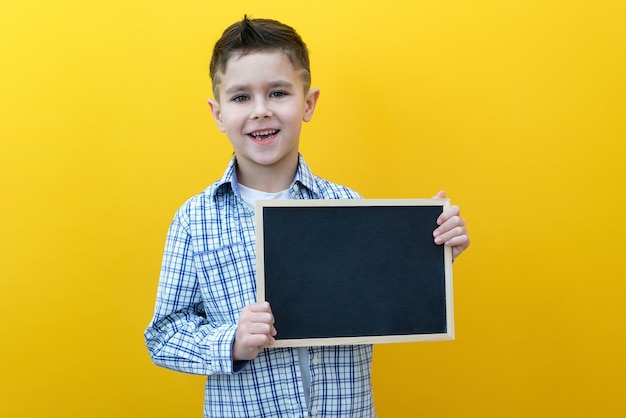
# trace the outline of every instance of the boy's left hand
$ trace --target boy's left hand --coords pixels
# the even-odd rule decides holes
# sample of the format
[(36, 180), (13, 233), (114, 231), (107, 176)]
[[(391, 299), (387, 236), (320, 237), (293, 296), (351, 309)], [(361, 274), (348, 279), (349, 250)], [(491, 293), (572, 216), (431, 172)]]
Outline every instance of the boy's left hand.
[[(464, 219), (460, 215), (460, 210), (458, 206), (450, 206), (444, 210), (437, 220), (438, 227), (433, 233), (435, 243), (439, 245), (444, 244), (452, 248), (452, 259), (458, 257), (469, 246), (470, 242), (466, 226)], [(445, 198), (446, 196), (444, 191), (440, 191), (434, 198)]]

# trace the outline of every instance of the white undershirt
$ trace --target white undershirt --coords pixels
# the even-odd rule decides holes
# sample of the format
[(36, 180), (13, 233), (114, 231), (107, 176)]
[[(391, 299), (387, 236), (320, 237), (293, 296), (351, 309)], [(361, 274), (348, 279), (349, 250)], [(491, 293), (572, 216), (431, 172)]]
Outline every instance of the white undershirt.
[[(249, 188), (240, 184), (238, 184), (240, 195), (243, 200), (254, 212), (255, 208), (255, 200), (291, 199), (289, 189), (274, 193), (265, 192)], [(296, 350), (298, 355), (300, 368), (302, 378), (304, 393), (308, 407), (310, 395), (310, 385), (311, 377), (309, 367), (309, 355), (307, 347), (298, 347)]]

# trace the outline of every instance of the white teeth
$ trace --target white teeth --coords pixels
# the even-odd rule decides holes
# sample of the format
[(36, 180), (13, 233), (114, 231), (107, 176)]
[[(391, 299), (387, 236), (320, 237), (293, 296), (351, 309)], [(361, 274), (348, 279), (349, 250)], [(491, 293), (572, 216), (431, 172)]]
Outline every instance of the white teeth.
[(265, 136), (272, 135), (278, 132), (277, 130), (265, 130), (261, 131), (256, 131), (251, 133), (251, 135), (257, 137), (261, 136)]

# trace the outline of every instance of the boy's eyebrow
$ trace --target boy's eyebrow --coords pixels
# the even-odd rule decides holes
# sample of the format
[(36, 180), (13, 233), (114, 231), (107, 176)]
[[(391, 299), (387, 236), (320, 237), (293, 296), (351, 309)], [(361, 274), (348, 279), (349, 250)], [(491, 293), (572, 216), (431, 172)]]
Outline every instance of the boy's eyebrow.
[[(267, 84), (267, 88), (289, 88), (294, 86), (291, 82), (283, 80), (277, 80)], [(233, 93), (245, 91), (249, 89), (249, 85), (245, 84), (236, 84), (229, 87), (225, 92), (227, 94), (233, 94)]]
[(270, 88), (275, 88), (279, 87), (286, 88), (292, 87), (294, 85), (291, 82), (283, 80), (278, 80), (268, 84)]
[(248, 88), (247, 87), (246, 85), (238, 84), (239, 85), (234, 85), (228, 88), (225, 92), (227, 94), (231, 94), (237, 92), (244, 91)]

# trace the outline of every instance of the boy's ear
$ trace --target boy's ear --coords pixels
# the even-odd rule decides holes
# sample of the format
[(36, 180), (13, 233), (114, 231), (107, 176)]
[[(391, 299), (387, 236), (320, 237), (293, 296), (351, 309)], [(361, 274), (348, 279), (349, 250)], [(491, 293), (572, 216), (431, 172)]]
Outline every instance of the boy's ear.
[(303, 118), (303, 122), (309, 122), (312, 118), (315, 108), (318, 99), (320, 94), (320, 88), (313, 88), (308, 91), (305, 97), (305, 108)]
[(211, 109), (212, 114), (217, 124), (220, 131), (223, 132), (225, 131), (223, 122), (221, 118), (221, 112), (219, 102), (213, 99), (209, 98), (208, 103)]

